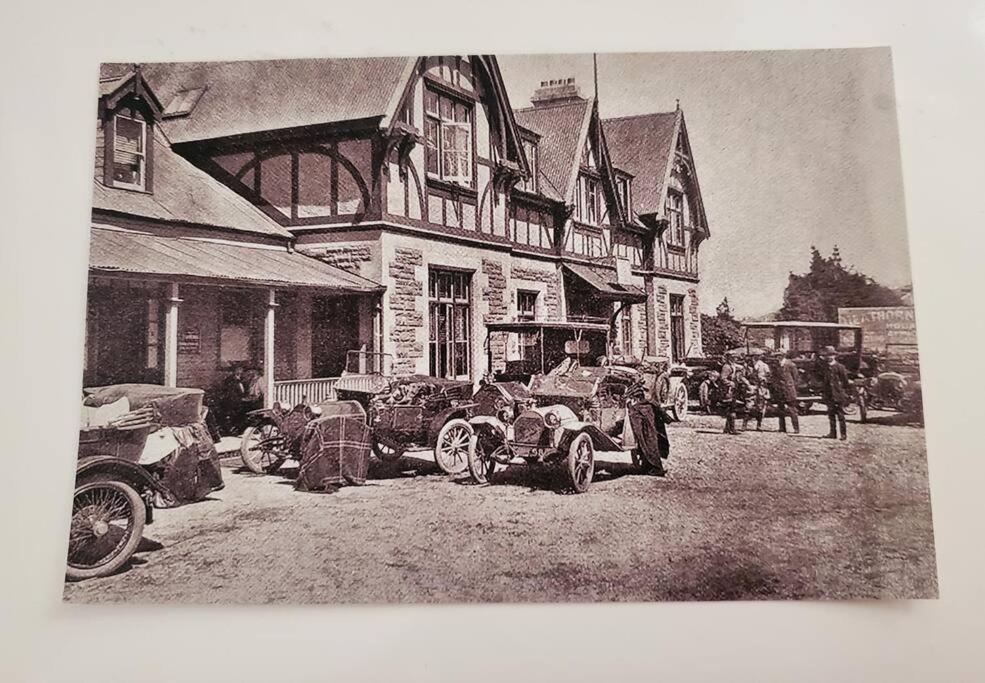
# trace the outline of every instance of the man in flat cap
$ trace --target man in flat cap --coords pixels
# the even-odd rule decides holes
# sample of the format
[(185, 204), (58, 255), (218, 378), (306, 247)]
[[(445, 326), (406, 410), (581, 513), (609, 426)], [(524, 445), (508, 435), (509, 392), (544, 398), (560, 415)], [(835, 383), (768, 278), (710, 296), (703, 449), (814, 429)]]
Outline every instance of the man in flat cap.
[(833, 346), (825, 346), (819, 354), (825, 362), (821, 391), (822, 397), (827, 407), (830, 429), (827, 438), (838, 438), (836, 426), (840, 428), (840, 439), (847, 440), (846, 423), (844, 407), (850, 400), (850, 386), (847, 369), (837, 360), (837, 353)]

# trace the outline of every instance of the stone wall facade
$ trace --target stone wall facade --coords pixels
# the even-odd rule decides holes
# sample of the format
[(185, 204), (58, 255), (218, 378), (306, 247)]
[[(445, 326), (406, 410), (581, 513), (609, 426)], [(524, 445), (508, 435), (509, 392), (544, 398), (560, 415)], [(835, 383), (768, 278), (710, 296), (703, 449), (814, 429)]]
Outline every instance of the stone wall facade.
[(560, 287), (558, 281), (559, 276), (556, 270), (550, 271), (515, 266), (511, 266), (511, 278), (544, 283), (546, 288), (543, 294), (543, 305), (547, 320), (558, 320), (560, 316), (561, 305), (560, 298)]
[(305, 254), (315, 257), (329, 264), (351, 273), (361, 275), (362, 265), (371, 262), (373, 255), (370, 246), (366, 244), (358, 244), (329, 247), (323, 247), (303, 250)]
[[(481, 264), (482, 272), (486, 278), (486, 284), (481, 293), (482, 299), (487, 304), (487, 310), (483, 317), (483, 323), (507, 320), (508, 316), (507, 282), (502, 263), (495, 261), (483, 259)], [(494, 335), (490, 340), (491, 346), (490, 350), (494, 365), (503, 362), (506, 357), (506, 348), (504, 335)], [(473, 334), (473, 344), (481, 342), (482, 334), (477, 335)]]
[(701, 323), (698, 293), (696, 288), (693, 287), (688, 289), (687, 293), (688, 309), (688, 321), (690, 336), (690, 356), (704, 356), (703, 351), (701, 333)]
[(418, 278), (417, 268), (423, 265), (423, 250), (400, 247), (396, 249), (396, 258), (388, 265), (388, 272), (393, 285), (388, 295), (388, 306), (394, 315), (394, 321), (388, 336), (393, 345), (394, 354), (394, 372), (398, 374), (410, 374), (416, 371), (417, 361), (425, 356), (423, 345), (417, 338), (417, 330), (424, 326), (424, 314), (422, 301), (424, 297), (424, 282)]
[(669, 294), (668, 289), (665, 285), (660, 285), (656, 288), (657, 298), (656, 306), (657, 314), (657, 331), (658, 351), (657, 355), (661, 357), (669, 358), (671, 353), (670, 346), (670, 332), (669, 321), (670, 317), (669, 308)]

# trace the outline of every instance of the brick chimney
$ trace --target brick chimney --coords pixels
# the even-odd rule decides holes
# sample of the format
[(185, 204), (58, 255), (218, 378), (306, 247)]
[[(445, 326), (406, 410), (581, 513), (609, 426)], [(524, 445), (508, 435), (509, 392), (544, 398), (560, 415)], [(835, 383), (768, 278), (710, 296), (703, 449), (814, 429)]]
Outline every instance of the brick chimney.
[(541, 81), (540, 86), (531, 97), (531, 101), (534, 107), (542, 107), (556, 104), (567, 103), (584, 100), (573, 76), (562, 79)]

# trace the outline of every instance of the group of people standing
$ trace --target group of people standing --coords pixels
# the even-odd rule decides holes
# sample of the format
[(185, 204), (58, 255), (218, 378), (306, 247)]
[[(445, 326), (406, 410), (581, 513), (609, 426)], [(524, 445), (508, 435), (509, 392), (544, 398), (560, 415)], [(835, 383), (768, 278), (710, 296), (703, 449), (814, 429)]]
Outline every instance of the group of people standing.
[[(742, 430), (746, 429), (750, 420), (755, 418), (757, 431), (761, 430), (767, 407), (771, 400), (776, 406), (780, 432), (787, 432), (788, 417), (794, 434), (800, 434), (798, 407), (798, 367), (792, 358), (793, 352), (787, 350), (778, 352), (779, 360), (773, 364), (767, 363), (762, 353), (753, 354), (744, 359), (726, 354), (718, 377), (725, 414), (724, 434), (737, 434), (736, 418), (741, 409), (743, 419)], [(844, 408), (851, 400), (850, 384), (847, 369), (838, 361), (835, 347), (825, 346), (817, 356), (815, 371), (819, 381), (820, 394), (827, 408), (830, 430), (825, 437), (847, 439), (847, 427)]]

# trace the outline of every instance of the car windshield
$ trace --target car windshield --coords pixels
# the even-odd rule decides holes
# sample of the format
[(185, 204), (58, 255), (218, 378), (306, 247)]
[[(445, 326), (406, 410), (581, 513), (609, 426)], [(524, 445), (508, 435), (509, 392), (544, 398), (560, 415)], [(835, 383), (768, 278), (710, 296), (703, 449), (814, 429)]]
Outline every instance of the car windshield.
[(506, 375), (561, 374), (572, 366), (597, 367), (606, 355), (606, 335), (603, 331), (542, 328), (532, 326), (529, 330), (513, 330), (496, 332), (490, 336), (489, 342), (492, 346), (493, 365), (497, 373)]
[(368, 375), (392, 375), (393, 356), (388, 354), (355, 350), (347, 351), (345, 370), (345, 374)]

